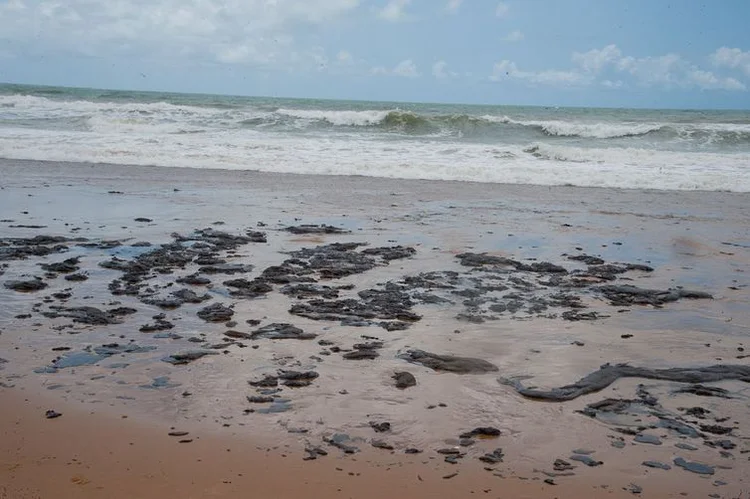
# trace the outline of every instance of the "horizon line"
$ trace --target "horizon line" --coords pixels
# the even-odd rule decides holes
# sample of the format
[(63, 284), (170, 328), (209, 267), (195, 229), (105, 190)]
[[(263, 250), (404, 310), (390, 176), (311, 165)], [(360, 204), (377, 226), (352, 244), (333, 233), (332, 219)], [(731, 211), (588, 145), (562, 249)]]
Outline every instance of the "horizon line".
[(149, 94), (166, 94), (221, 97), (230, 98), (294, 100), (313, 100), (329, 102), (341, 102), (430, 105), (480, 107), (486, 106), (497, 107), (564, 109), (637, 110), (652, 111), (727, 111), (750, 112), (750, 108), (724, 107), (726, 108), (712, 107), (678, 108), (672, 107), (657, 108), (653, 107), (601, 106), (577, 106), (530, 104), (467, 103), (459, 102), (446, 102), (393, 100), (339, 99), (317, 97), (257, 95), (222, 93), (190, 92), (167, 90), (148, 90), (121, 88), (111, 88), (80, 86), (56, 85), (32, 83), (6, 82), (0, 82), (0, 87), (13, 87), (60, 88), (78, 90), (87, 90), (117, 92), (133, 92)]

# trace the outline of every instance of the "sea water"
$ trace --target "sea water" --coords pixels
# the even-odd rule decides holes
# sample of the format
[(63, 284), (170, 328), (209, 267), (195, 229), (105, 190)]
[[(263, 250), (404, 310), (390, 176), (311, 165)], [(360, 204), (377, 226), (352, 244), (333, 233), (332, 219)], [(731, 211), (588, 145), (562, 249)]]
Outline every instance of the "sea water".
[(123, 91), (0, 84), (0, 154), (1, 158), (263, 171), (306, 174), (347, 175), (520, 184), (565, 185), (672, 190), (721, 190), (750, 193), (750, 111), (670, 110), (535, 107), (314, 100)]

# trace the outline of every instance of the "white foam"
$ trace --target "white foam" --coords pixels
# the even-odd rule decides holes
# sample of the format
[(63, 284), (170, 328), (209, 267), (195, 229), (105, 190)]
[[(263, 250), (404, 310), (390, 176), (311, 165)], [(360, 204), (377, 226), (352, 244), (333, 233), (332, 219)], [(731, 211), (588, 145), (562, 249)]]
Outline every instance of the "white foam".
[(508, 116), (483, 115), (479, 117), (486, 121), (495, 123), (514, 124), (521, 124), (521, 123), (508, 117)]
[(591, 149), (540, 143), (524, 147), (499, 147), (458, 142), (438, 146), (430, 141), (406, 140), (393, 142), (348, 138), (344, 140), (333, 137), (297, 137), (275, 134), (251, 133), (241, 130), (210, 131), (192, 135), (121, 133), (86, 133), (6, 128), (0, 140), (0, 156), (6, 158), (167, 166), (184, 166), (198, 168), (246, 169), (286, 173), (354, 175), (382, 177), (550, 185), (564, 185), (681, 190), (692, 189), (750, 192), (750, 155), (739, 154), (679, 153), (638, 149), (616, 148)]
[(588, 138), (598, 138), (602, 139), (642, 135), (662, 129), (664, 125), (658, 124), (634, 123), (617, 124), (607, 123), (577, 123), (561, 121), (552, 121), (548, 122), (539, 122), (539, 126), (550, 135), (568, 137), (574, 136)]
[(310, 120), (324, 121), (337, 126), (371, 126), (383, 122), (391, 111), (385, 110), (364, 110), (360, 111), (342, 110), (314, 110), (290, 109), (280, 108), (275, 112), (281, 115)]
[(138, 102), (95, 102), (83, 100), (57, 100), (34, 96), (14, 95), (6, 96), (0, 95), (0, 119), (10, 120), (17, 119), (46, 119), (69, 120), (77, 122), (83, 120), (90, 131), (100, 133), (148, 133), (156, 135), (174, 133), (198, 133), (210, 128), (218, 129), (239, 126), (243, 120), (268, 117), (270, 113), (251, 108), (235, 109), (226, 109), (198, 106), (176, 105), (165, 102), (142, 103)]
[[(0, 97), (0, 117), (5, 123), (0, 130), (0, 156), (5, 158), (209, 168), (250, 169), (277, 172), (354, 175), (486, 182), (666, 189), (699, 189), (750, 192), (750, 153), (746, 146), (702, 151), (691, 144), (685, 151), (658, 150), (644, 139), (643, 148), (599, 147), (599, 138), (657, 130), (662, 123), (595, 123), (559, 121), (517, 121), (505, 116), (485, 116), (481, 119), (509, 125), (535, 127), (561, 136), (591, 136), (591, 140), (566, 140), (561, 137), (528, 144), (524, 134), (511, 134), (511, 144), (485, 144), (458, 138), (445, 128), (428, 135), (384, 134), (366, 127), (383, 122), (392, 110), (317, 110), (285, 108), (272, 111), (249, 107), (230, 109), (177, 105), (162, 102), (148, 103), (65, 101), (41, 97), (12, 95)], [(711, 140), (713, 133), (748, 134), (750, 125), (727, 123), (688, 123), (668, 126), (703, 130), (703, 141)], [(72, 126), (13, 127), (13, 120), (58, 118)], [(335, 131), (308, 124), (322, 121), (346, 128)], [(291, 126), (299, 128), (293, 134), (273, 125)]]
[(215, 108), (180, 105), (176, 105), (165, 102), (142, 103), (134, 102), (95, 102), (83, 100), (58, 100), (35, 96), (21, 95), (0, 95), (0, 112), (17, 112), (29, 117), (58, 117), (88, 115), (100, 113), (114, 113), (131, 114), (173, 116), (213, 116), (223, 111)]
[(750, 134), (750, 124), (732, 123), (706, 123), (704, 124), (698, 124), (699, 128), (711, 131), (715, 131), (733, 133)]
[(481, 118), (491, 122), (538, 128), (550, 136), (593, 138), (603, 139), (643, 135), (662, 129), (667, 124), (661, 123), (649, 123), (627, 122), (619, 123), (597, 122), (577, 122), (558, 120), (541, 121), (533, 120), (515, 120), (506, 116), (499, 116), (485, 115)]

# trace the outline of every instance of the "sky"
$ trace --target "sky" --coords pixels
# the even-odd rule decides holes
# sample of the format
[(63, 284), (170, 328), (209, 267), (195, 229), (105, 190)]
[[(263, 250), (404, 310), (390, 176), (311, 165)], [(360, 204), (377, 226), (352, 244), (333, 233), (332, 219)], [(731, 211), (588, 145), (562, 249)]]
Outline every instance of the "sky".
[(333, 0), (0, 0), (0, 82), (264, 96), (399, 101), (570, 106), (679, 108), (750, 108), (750, 0)]

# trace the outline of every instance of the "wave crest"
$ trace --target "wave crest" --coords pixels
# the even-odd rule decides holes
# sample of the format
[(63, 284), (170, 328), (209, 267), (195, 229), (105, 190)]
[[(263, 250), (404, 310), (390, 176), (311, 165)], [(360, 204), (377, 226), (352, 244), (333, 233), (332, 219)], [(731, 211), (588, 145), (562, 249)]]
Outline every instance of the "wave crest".
[(460, 114), (440, 115), (428, 115), (396, 109), (392, 110), (318, 110), (286, 109), (282, 108), (275, 111), (282, 116), (320, 122), (335, 126), (362, 127), (381, 127), (387, 129), (398, 129), (410, 132), (432, 133), (438, 131), (457, 133), (472, 132), (485, 129), (489, 132), (505, 125), (531, 129), (548, 136), (606, 139), (632, 137), (645, 135), (663, 130), (666, 125), (657, 123), (588, 123), (558, 120), (542, 121), (530, 121), (516, 120), (506, 116)]
[(481, 117), (490, 122), (533, 128), (538, 130), (549, 136), (605, 139), (641, 136), (660, 131), (665, 128), (665, 124), (655, 123), (639, 123), (633, 122), (619, 123), (593, 122), (589, 123), (558, 120), (542, 121), (533, 121), (515, 120), (506, 116), (496, 116), (486, 115)]
[(388, 110), (315, 110), (281, 108), (274, 111), (277, 115), (327, 124), (328, 125), (346, 127), (378, 127), (388, 129), (397, 129), (414, 132), (423, 130), (427, 131), (434, 128), (431, 118), (413, 112), (396, 109)]
[(369, 110), (358, 111), (348, 110), (313, 110), (280, 108), (275, 111), (278, 115), (307, 120), (326, 122), (332, 125), (339, 126), (372, 126), (383, 122), (391, 111)]
[[(179, 97), (172, 94), (153, 94), (145, 99), (122, 92), (101, 93), (91, 97), (53, 89), (48, 91), (0, 94), (0, 121), (3, 127), (16, 126), (28, 128), (85, 130), (100, 133), (139, 133), (153, 135), (176, 133), (192, 133), (204, 131), (220, 134), (240, 129), (245, 133), (292, 133), (316, 136), (329, 133), (372, 139), (400, 136), (500, 145), (523, 145), (535, 142), (563, 145), (611, 146), (740, 153), (746, 153), (750, 144), (750, 119), (747, 114), (701, 115), (691, 122), (684, 115), (645, 113), (594, 112), (588, 113), (512, 108), (479, 108), (448, 106), (421, 107), (405, 103), (403, 110), (394, 104), (389, 107), (359, 103), (287, 101), (279, 108), (277, 100), (237, 98), (226, 102), (216, 98)], [(539, 150), (527, 154), (543, 154)]]

